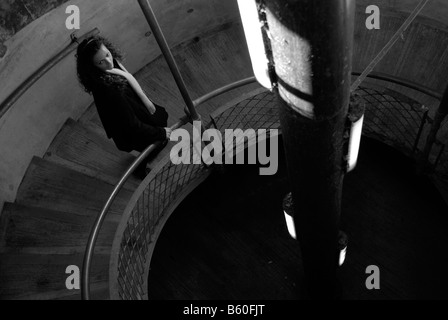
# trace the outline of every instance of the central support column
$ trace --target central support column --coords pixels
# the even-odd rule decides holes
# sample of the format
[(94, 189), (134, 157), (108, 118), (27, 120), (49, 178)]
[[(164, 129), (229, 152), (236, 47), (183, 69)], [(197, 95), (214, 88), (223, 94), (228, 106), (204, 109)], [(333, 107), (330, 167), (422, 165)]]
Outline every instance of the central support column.
[(277, 77), (280, 115), (289, 179), (292, 193), (295, 227), (300, 244), (309, 294), (311, 298), (335, 298), (336, 272), (338, 265), (338, 234), (341, 209), (341, 197), (345, 167), (343, 149), (343, 138), (349, 103), (355, 0), (261, 0), (261, 12), (266, 14), (266, 30), (272, 50), (272, 57)]

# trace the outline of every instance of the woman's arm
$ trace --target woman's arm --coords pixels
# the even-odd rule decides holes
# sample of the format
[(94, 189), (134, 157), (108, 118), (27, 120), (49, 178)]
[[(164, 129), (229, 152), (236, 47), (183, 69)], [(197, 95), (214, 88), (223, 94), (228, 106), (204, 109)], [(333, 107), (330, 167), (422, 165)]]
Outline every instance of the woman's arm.
[(107, 95), (103, 104), (107, 106), (105, 110), (109, 119), (110, 125), (116, 130), (122, 131), (134, 137), (143, 136), (155, 140), (162, 140), (169, 139), (172, 131), (170, 128), (153, 126), (140, 121), (133, 112), (128, 100), (120, 93), (115, 90), (111, 90)]
[[(136, 93), (140, 98), (150, 113), (150, 114), (154, 114), (156, 110), (154, 104), (150, 101), (133, 75), (126, 71), (125, 71), (115, 68), (110, 70), (106, 70), (106, 72), (113, 74), (122, 76), (126, 78), (128, 82)], [(117, 63), (119, 63), (118, 60)]]

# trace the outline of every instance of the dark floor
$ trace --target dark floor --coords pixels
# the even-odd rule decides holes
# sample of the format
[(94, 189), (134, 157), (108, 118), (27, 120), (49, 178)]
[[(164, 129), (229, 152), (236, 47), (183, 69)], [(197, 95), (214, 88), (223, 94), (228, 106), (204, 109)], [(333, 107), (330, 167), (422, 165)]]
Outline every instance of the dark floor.
[[(304, 287), (299, 244), (288, 236), (282, 212), (282, 199), (289, 189), (284, 164), (281, 160), (279, 170), (275, 176), (259, 176), (257, 166), (234, 165), (226, 167), (225, 174), (216, 173), (194, 191), (176, 210), (167, 223), (158, 241), (154, 252), (149, 279), (149, 299), (300, 299), (306, 297)], [(349, 245), (346, 260), (339, 273), (344, 299), (448, 299), (448, 209), (430, 183), (415, 176), (411, 162), (399, 153), (375, 141), (363, 138), (358, 165), (354, 171), (345, 176), (341, 228), (349, 235)], [(365, 269), (370, 265), (377, 265), (380, 271), (380, 290), (368, 290), (364, 284), (368, 276)]]

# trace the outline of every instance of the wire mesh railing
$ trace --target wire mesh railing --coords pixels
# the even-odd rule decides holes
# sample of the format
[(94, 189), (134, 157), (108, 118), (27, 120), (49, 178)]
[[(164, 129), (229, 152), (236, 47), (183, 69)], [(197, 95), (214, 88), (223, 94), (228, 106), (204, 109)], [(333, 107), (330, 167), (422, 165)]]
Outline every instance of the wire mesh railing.
[(209, 169), (205, 165), (181, 164), (175, 165), (170, 161), (169, 154), (161, 161), (162, 165), (157, 167), (146, 178), (142, 183), (142, 187), (138, 188), (127, 207), (122, 220), (126, 222), (117, 231), (112, 253), (116, 253), (111, 262), (111, 279), (111, 297), (115, 299), (127, 300), (144, 299), (148, 296), (146, 287), (150, 256), (154, 245), (160, 232), (173, 209), (173, 205), (179, 201), (179, 197), (188, 193), (209, 174)]
[(435, 152), (430, 155), (430, 160), (433, 160), (434, 168), (434, 172), (446, 180), (448, 180), (448, 149), (446, 140), (448, 140), (448, 116), (441, 124), (439, 131), (439, 138), (436, 140), (433, 148)]
[(427, 121), (428, 109), (422, 105), (409, 99), (400, 99), (396, 97), (400, 94), (389, 91), (385, 92), (381, 92), (375, 89), (360, 87), (354, 93), (366, 103), (363, 130), (363, 134), (370, 137), (375, 138), (401, 151), (409, 156), (413, 155), (417, 150), (418, 144), (423, 127)]
[(435, 144), (435, 148), (437, 149), (436, 154), (434, 161), (434, 172), (438, 175), (447, 180), (448, 180), (448, 149), (445, 144), (440, 141), (437, 140)]
[[(118, 183), (115, 187), (95, 221), (88, 239), (86, 249), (84, 256), (82, 271), (81, 292), (82, 299), (89, 300), (90, 298), (90, 272), (96, 241), (101, 228), (110, 207), (124, 184), (140, 163), (162, 143), (158, 142), (147, 147), (136, 159), (126, 171)], [(194, 107), (209, 100), (219, 95), (248, 84), (255, 82), (255, 77), (249, 77), (224, 86), (206, 94), (193, 101)], [(118, 299), (116, 292), (118, 292), (118, 281), (111, 281), (110, 288), (110, 296)], [(184, 116), (175, 124), (171, 128), (174, 130), (186, 124), (188, 116)], [(117, 262), (113, 254), (118, 246), (114, 241), (111, 256), (111, 265)], [(110, 267), (110, 279), (116, 279), (116, 266), (114, 267)], [(145, 186), (145, 181), (147, 181), (148, 177), (153, 177), (153, 174), (149, 174), (140, 185), (136, 192), (142, 187)], [(117, 229), (123, 232), (120, 228), (128, 222), (124, 220)], [(167, 217), (170, 215), (166, 214), (163, 216)], [(121, 237), (119, 232), (117, 236)], [(161, 161), (160, 163), (165, 163), (166, 159), (165, 162)]]
[[(207, 177), (210, 172), (210, 168), (203, 164), (173, 164), (168, 153), (159, 164), (145, 179), (132, 197), (125, 211), (120, 226), (117, 230), (113, 247), (110, 267), (111, 293), (111, 299), (144, 299), (148, 297), (147, 280), (151, 255), (158, 237), (166, 221), (181, 199), (194, 189), (197, 185)], [(275, 96), (271, 93), (265, 92), (244, 100), (236, 104), (219, 109), (211, 115), (212, 121), (206, 128), (212, 123), (219, 129), (228, 129), (232, 127), (241, 129), (250, 128), (263, 128), (268, 129), (279, 128), (279, 123), (275, 101)]]
[(250, 129), (280, 129), (280, 124), (278, 115), (277, 100), (275, 94), (268, 92), (263, 92), (254, 96), (244, 100), (234, 105), (229, 105), (218, 109), (210, 115), (214, 126), (222, 132), (226, 129), (239, 129), (243, 130)]
[[(127, 206), (116, 233), (111, 255), (109, 274), (110, 286), (110, 298), (115, 299), (144, 299), (148, 297), (147, 281), (152, 254), (158, 237), (167, 219), (182, 200), (189, 193), (207, 177), (213, 167), (209, 167), (203, 164), (172, 164), (168, 153), (156, 166), (136, 190)], [(414, 156), (420, 152), (422, 142), (430, 122), (427, 109), (422, 105), (391, 90), (382, 91), (360, 86), (353, 94), (366, 102), (363, 134), (379, 140), (396, 148), (410, 156)], [(211, 120), (205, 128), (212, 125), (222, 133), (227, 129), (281, 129), (278, 115), (277, 98), (273, 92), (258, 89), (218, 109), (209, 116)], [(196, 100), (196, 105), (239, 86), (253, 82), (254, 78), (248, 78), (216, 90)], [(443, 144), (439, 143), (442, 151), (438, 157), (438, 169), (448, 168), (448, 157), (443, 149)], [(83, 284), (88, 291), (88, 272)], [(145, 152), (132, 164), (135, 168), (140, 157), (145, 157)], [(131, 167), (122, 179), (125, 179), (132, 172)], [(98, 229), (103, 219), (98, 219)], [(186, 122), (185, 120), (180, 122), (178, 127)], [(84, 269), (88, 270), (88, 263)], [(93, 238), (92, 249), (95, 242)]]
[[(184, 164), (174, 165), (166, 156), (157, 169), (148, 176), (142, 184), (146, 186), (137, 190), (127, 208), (123, 219), (126, 223), (122, 229), (117, 230), (117, 236), (113, 251), (115, 262), (111, 263), (111, 269), (110, 280), (117, 283), (111, 286), (111, 297), (118, 299), (144, 299), (148, 297), (147, 280), (152, 251), (158, 236), (165, 222), (179, 201), (179, 196), (188, 194), (192, 189), (191, 185), (197, 185), (199, 180), (204, 180), (210, 170), (202, 164)], [(360, 87), (355, 93), (366, 101), (366, 109), (364, 129), (364, 134), (388, 143), (410, 155), (418, 148), (416, 142), (426, 121), (427, 109), (418, 104), (402, 101), (393, 96), (393, 92), (383, 93), (376, 90)], [(269, 92), (262, 92), (232, 105), (225, 106), (217, 110), (210, 115), (213, 126), (222, 132), (226, 129), (280, 129), (276, 99), (276, 94)]]

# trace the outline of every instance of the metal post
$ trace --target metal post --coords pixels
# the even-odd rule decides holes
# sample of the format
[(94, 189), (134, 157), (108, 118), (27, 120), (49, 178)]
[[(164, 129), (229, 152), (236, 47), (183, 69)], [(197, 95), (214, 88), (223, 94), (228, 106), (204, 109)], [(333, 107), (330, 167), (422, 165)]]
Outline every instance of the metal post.
[(447, 86), (441, 99), (440, 104), (434, 116), (434, 119), (432, 123), (430, 131), (428, 134), (426, 142), (420, 161), (420, 170), (424, 171), (427, 167), (430, 153), (433, 145), (436, 140), (437, 133), (440, 128), (441, 124), (448, 113), (448, 86)]
[(301, 249), (308, 291), (311, 298), (334, 298), (337, 279), (336, 275), (339, 254), (338, 243), (338, 236), (343, 178), (345, 171), (343, 156), (343, 136), (349, 103), (355, 0), (303, 0), (299, 1), (261, 0), (261, 10), (265, 11), (277, 78), (280, 116), (287, 165), (294, 206), (294, 223)]
[(190, 97), (182, 77), (172, 54), (170, 50), (163, 34), (148, 0), (138, 0), (138, 1), (148, 23), (165, 58), (181, 94), (185, 102), (191, 117), (193, 121), (196, 120), (201, 120)]

